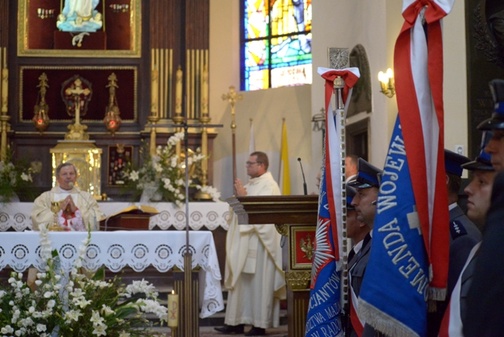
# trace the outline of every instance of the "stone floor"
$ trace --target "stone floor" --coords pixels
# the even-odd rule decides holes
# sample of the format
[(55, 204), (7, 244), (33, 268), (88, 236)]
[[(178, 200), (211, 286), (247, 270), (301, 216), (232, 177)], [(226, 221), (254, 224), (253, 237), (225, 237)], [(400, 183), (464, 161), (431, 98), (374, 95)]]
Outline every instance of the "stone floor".
[[(203, 326), (199, 328), (199, 337), (212, 337), (235, 336), (244, 336), (243, 334), (235, 335), (237, 334), (231, 335), (225, 335), (221, 334), (214, 330), (214, 327), (210, 326)], [(287, 337), (287, 325), (276, 328), (271, 328), (266, 330), (266, 335), (269, 337)], [(168, 328), (156, 328), (155, 331), (158, 337), (166, 337), (171, 336), (171, 330)], [(247, 326), (245, 330), (246, 331), (248, 330)]]

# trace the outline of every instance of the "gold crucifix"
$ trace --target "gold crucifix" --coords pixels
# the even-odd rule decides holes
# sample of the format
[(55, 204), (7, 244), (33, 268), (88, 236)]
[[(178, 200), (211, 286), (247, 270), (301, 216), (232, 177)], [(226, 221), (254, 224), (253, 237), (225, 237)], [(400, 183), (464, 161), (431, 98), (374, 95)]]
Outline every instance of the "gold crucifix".
[(68, 126), (69, 132), (65, 135), (65, 139), (70, 140), (85, 140), (89, 139), (89, 135), (85, 131), (88, 126), (80, 124), (80, 116), (82, 111), (85, 115), (86, 105), (87, 101), (90, 100), (92, 93), (91, 89), (83, 87), (82, 81), (78, 76), (72, 84), (67, 87), (64, 91), (68, 103), (67, 108), (70, 115), (73, 106), (75, 119), (75, 123)]
[(90, 89), (82, 87), (82, 81), (78, 77), (74, 82), (72, 86), (71, 86), (65, 90), (65, 95), (70, 96), (72, 101), (73, 99), (75, 106), (74, 104), (75, 110), (75, 125), (80, 125), (80, 112), (82, 100), (80, 95), (84, 96), (84, 99), (91, 94)]

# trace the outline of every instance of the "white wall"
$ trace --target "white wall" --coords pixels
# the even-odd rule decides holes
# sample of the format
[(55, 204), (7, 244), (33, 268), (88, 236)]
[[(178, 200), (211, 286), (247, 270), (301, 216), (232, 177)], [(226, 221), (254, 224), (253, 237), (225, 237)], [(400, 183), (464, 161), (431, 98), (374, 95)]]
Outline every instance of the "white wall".
[[(358, 0), (313, 0), (313, 84), (299, 87), (290, 87), (243, 93), (243, 100), (236, 104), (237, 176), (246, 180), (244, 163), (248, 157), (249, 129), (249, 118), (253, 118), (257, 150), (265, 151), (270, 156), (270, 169), (274, 176), (278, 177), (280, 142), (282, 118), (286, 118), (288, 132), (292, 194), (302, 194), (302, 182), (297, 157), (302, 158), (307, 180), (309, 192), (315, 192), (315, 178), (321, 162), (321, 132), (312, 132), (311, 117), (319, 112), (324, 105), (322, 80), (317, 74), (317, 67), (328, 67), (327, 48), (332, 47), (352, 48), (359, 43), (365, 47), (370, 62), (372, 90), (372, 104), (370, 136), (370, 161), (380, 168), (383, 164), (397, 110), (395, 98), (389, 99), (380, 93), (376, 76), (379, 71), (393, 66), (393, 56), (394, 44), (403, 22), (401, 0), (378, 0), (368, 1)], [(214, 185), (220, 189), (224, 198), (232, 195), (232, 173), (231, 120), (229, 104), (221, 98), (232, 84), (239, 90), (239, 1), (211, 0), (210, 5), (211, 16), (210, 25), (210, 113), (213, 123), (221, 123), (225, 126), (219, 130), (214, 145)], [(465, 58), (464, 2), (457, 1), (453, 10), (444, 21), (445, 93), (445, 147), (452, 149), (458, 144), (464, 145), (467, 153), (467, 106)]]
[[(289, 87), (243, 93), (243, 99), (236, 104), (236, 133), (237, 177), (245, 181), (248, 179), (245, 169), (245, 162), (248, 158), (249, 130), (249, 119), (253, 117), (256, 145), (256, 149), (267, 153), (270, 159), (270, 172), (278, 179), (282, 118), (286, 118), (291, 178), (291, 194), (303, 194), (303, 188), (301, 175), (297, 158), (302, 158), (309, 191), (315, 191), (315, 181), (316, 171), (312, 174), (311, 153), (311, 104), (310, 85), (295, 87)], [(210, 24), (210, 113), (213, 123), (222, 123), (224, 127), (218, 130), (218, 135), (214, 143), (214, 151), (212, 155), (214, 163), (214, 185), (221, 190), (223, 198), (233, 195), (232, 172), (232, 141), (230, 105), (221, 99), (222, 95), (227, 93), (231, 84), (239, 90), (239, 1), (213, 0), (210, 3), (211, 18)]]

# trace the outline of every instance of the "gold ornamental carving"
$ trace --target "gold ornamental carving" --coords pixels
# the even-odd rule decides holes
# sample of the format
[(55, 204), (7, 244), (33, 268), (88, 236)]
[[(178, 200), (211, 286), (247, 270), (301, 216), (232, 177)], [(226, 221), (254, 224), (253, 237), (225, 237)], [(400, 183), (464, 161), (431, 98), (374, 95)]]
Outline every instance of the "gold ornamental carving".
[(278, 233), (284, 236), (289, 236), (289, 226), (286, 224), (275, 224), (275, 227)]
[(293, 291), (295, 291), (308, 290), (310, 286), (311, 274), (311, 270), (307, 271), (294, 271), (286, 272), (285, 275), (287, 286)]

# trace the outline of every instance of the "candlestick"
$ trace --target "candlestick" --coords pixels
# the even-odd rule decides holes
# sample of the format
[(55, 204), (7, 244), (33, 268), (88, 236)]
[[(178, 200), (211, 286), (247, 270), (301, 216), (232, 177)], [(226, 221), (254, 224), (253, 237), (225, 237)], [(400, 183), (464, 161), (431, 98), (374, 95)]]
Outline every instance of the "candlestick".
[(208, 115), (208, 71), (206, 66), (204, 66), (202, 74), (201, 95), (201, 113), (203, 117), (209, 116)]
[(176, 81), (175, 102), (175, 113), (181, 114), (182, 110), (182, 81), (183, 73), (180, 66), (179, 66), (176, 72)]
[(158, 72), (157, 67), (153, 67), (155, 68), (151, 71), (151, 113), (152, 115), (157, 117), (158, 113)]
[(168, 326), (172, 328), (176, 327), (178, 326), (179, 296), (177, 293), (176, 295), (173, 289), (172, 293), (168, 295)]

